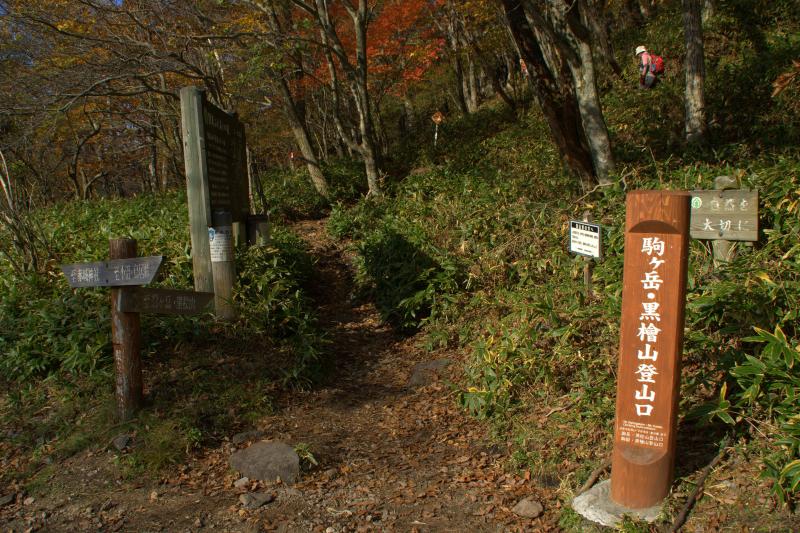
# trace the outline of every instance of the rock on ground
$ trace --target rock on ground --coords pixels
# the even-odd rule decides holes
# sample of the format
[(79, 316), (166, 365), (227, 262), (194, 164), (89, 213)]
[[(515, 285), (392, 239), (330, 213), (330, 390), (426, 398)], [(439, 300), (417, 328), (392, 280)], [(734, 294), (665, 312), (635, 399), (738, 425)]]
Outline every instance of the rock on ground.
[(252, 440), (256, 440), (264, 436), (264, 432), (260, 430), (252, 430), (243, 432), (237, 434), (232, 437), (232, 443), (238, 445), (246, 442)]
[(279, 477), (283, 483), (293, 484), (299, 475), (300, 467), (300, 458), (290, 445), (280, 442), (259, 442), (232, 454), (230, 458), (230, 465), (244, 477), (251, 479), (274, 482)]
[(532, 498), (525, 498), (517, 503), (513, 508), (512, 512), (519, 516), (527, 518), (537, 518), (543, 514), (544, 510), (543, 506), (540, 502), (535, 500)]
[(425, 361), (415, 365), (408, 381), (407, 386), (411, 388), (418, 388), (430, 384), (434, 377), (438, 377), (446, 367), (453, 363), (451, 359), (436, 359), (429, 361)]
[(263, 493), (247, 493), (241, 495), (239, 499), (243, 506), (248, 509), (257, 509), (268, 503), (272, 502), (275, 498), (273, 494)]
[(112, 442), (114, 446), (118, 451), (122, 452), (130, 446), (132, 439), (131, 435), (124, 434), (120, 434), (115, 437)]

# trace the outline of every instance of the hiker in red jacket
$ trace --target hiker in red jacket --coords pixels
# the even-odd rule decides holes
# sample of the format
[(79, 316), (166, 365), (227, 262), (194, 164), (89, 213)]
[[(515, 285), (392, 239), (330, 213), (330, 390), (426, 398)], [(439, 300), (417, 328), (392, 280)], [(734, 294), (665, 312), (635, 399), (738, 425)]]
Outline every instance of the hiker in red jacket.
[(635, 54), (639, 62), (639, 74), (640, 72), (639, 85), (639, 89), (649, 89), (653, 87), (657, 81), (657, 76), (652, 65), (653, 61), (653, 57), (647, 50), (645, 46), (641, 45), (636, 48)]

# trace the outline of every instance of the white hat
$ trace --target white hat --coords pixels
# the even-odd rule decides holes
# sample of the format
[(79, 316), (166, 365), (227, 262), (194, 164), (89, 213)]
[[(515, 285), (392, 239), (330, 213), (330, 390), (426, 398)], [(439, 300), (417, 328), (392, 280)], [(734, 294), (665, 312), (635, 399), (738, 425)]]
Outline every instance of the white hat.
[(636, 48), (635, 55), (638, 56), (638, 55), (647, 51), (646, 47), (642, 45), (641, 45)]

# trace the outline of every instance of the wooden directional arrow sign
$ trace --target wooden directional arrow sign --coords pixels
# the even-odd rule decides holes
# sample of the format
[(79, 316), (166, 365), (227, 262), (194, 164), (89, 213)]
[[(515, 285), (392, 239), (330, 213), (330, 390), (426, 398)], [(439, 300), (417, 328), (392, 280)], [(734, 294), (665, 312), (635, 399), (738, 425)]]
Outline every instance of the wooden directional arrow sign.
[(102, 262), (84, 263), (61, 265), (62, 271), (66, 277), (70, 286), (74, 288), (85, 287), (130, 286), (147, 284), (154, 280), (164, 256), (150, 256), (148, 257), (139, 257), (111, 260)]
[(184, 315), (201, 313), (214, 297), (213, 293), (163, 289), (131, 288), (119, 291), (118, 300), (118, 309), (124, 312), (173, 314)]

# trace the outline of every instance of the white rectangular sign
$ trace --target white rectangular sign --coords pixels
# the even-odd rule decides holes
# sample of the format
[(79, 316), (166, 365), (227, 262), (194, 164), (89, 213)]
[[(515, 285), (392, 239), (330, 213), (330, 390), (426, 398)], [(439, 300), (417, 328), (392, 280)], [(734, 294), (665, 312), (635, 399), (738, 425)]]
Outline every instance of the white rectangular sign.
[(234, 260), (233, 247), (233, 235), (231, 226), (223, 226), (215, 228), (209, 228), (210, 258), (212, 263), (217, 262), (226, 262)]
[(570, 221), (570, 239), (569, 248), (570, 252), (586, 256), (599, 258), (602, 257), (602, 252), (601, 237), (602, 233), (600, 225), (579, 221)]

